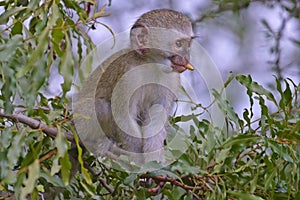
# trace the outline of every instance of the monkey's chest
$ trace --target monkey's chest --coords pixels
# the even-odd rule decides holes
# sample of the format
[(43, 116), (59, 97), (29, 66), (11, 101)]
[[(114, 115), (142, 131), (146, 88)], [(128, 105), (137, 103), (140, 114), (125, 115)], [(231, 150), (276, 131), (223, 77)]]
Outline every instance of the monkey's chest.
[(141, 126), (146, 126), (150, 124), (154, 120), (158, 120), (162, 121), (166, 120), (166, 115), (171, 114), (174, 102), (176, 99), (176, 95), (174, 91), (170, 90), (170, 88), (157, 84), (150, 84), (144, 85), (135, 90), (130, 99), (129, 107), (129, 111), (132, 118)]

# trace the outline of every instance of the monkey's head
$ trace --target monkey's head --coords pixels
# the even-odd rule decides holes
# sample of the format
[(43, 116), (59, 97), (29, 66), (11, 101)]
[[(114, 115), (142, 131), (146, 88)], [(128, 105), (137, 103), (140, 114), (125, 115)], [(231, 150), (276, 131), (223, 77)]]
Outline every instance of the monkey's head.
[(148, 12), (142, 15), (135, 23), (131, 29), (130, 33), (131, 45), (136, 52), (142, 56), (147, 57), (155, 58), (159, 62), (163, 60), (168, 62), (163, 63), (171, 66), (175, 71), (182, 72), (186, 70), (186, 69), (193, 70), (193, 66), (189, 64), (189, 56), (190, 48), (193, 37), (193, 33), (191, 20), (186, 16), (179, 12), (167, 9), (160, 9)]

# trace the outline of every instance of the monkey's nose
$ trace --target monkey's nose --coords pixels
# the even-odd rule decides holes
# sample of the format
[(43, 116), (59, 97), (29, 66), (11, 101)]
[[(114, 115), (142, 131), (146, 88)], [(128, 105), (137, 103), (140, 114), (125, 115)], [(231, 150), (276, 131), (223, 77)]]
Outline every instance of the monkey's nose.
[(188, 62), (185, 66), (185, 68), (190, 70), (193, 71), (194, 69), (194, 67), (189, 63)]

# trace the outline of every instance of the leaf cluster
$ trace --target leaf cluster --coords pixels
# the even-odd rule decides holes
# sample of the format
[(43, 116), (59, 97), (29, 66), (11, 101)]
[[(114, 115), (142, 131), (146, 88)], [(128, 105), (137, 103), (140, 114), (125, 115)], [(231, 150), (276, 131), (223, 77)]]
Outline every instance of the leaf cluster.
[[(105, 12), (105, 5), (98, 12), (96, 2), (90, 1), (84, 1), (76, 2), (68, 0), (58, 1), (53, 0), (49, 1), (11, 1), (0, 1), (0, 7), (5, 10), (0, 15), (0, 36), (0, 61), (1, 103), (6, 113), (12, 113), (15, 104), (15, 100), (21, 100), (19, 103), (29, 108), (34, 107), (39, 99), (38, 97), (41, 90), (46, 90), (52, 68), (57, 66), (59, 74), (63, 77), (64, 82), (61, 84), (62, 100), (67, 103), (66, 94), (71, 88), (74, 73), (77, 69), (75, 64), (81, 61), (84, 55), (91, 51), (94, 45), (84, 29), (94, 28), (97, 23), (97, 18), (108, 16)], [(75, 48), (78, 52), (73, 52)]]

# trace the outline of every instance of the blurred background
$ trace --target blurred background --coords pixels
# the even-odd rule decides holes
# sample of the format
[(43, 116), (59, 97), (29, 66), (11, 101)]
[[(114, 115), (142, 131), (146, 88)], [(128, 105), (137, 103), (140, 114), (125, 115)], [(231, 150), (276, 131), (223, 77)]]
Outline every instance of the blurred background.
[[(280, 78), (289, 78), (299, 85), (300, 76), (300, 3), (295, 0), (274, 1), (254, 0), (250, 3), (247, 1), (229, 1), (190, 0), (186, 1), (172, 0), (154, 1), (156, 0), (144, 1), (127, 0), (129, 1), (114, 0), (110, 1), (99, 1), (99, 8), (107, 3), (106, 13), (111, 15), (99, 19), (101, 23), (105, 24), (112, 29), (115, 34), (128, 30), (139, 16), (145, 12), (155, 9), (166, 8), (177, 10), (182, 12), (187, 15), (193, 20), (197, 42), (205, 49), (216, 65), (224, 81), (226, 80), (231, 71), (235, 74), (240, 74), (251, 75), (253, 79), (269, 89), (275, 87), (275, 81), (274, 76)], [(245, 89), (236, 82), (232, 82), (226, 92), (227, 97), (234, 107), (237, 113), (242, 113), (243, 109), (249, 105), (248, 98), (246, 94)], [(96, 45), (113, 36), (110, 32), (104, 25), (97, 24), (94, 30), (90, 29), (88, 33)], [(196, 88), (198, 97), (205, 96), (203, 105), (208, 104), (207, 93), (206, 87), (201, 88)], [(197, 86), (202, 85), (203, 80), (192, 80)], [(56, 80), (54, 85), (58, 85)], [(199, 85), (197, 81), (201, 82)]]
[[(231, 71), (237, 74), (251, 74), (252, 78), (267, 87), (272, 87), (274, 84), (274, 75), (280, 78), (291, 78), (297, 84), (299, 84), (300, 78), (300, 22), (299, 18), (300, 8), (298, 3), (297, 13), (289, 12), (287, 8), (293, 8), (293, 1), (254, 1), (248, 5), (240, 5), (243, 9), (236, 9), (236, 12), (232, 12), (232, 7), (239, 5), (227, 5), (222, 8), (221, 1), (196, 0), (182, 1), (176, 0), (154, 1), (121, 1), (113, 0), (106, 11), (112, 15), (102, 19), (102, 22), (111, 27), (113, 31), (117, 33), (129, 29), (138, 17), (143, 13), (153, 9), (166, 8), (177, 10), (182, 12), (191, 17), (194, 23), (195, 30), (195, 34), (199, 36), (196, 40), (204, 47), (217, 66), (224, 80), (229, 76), (229, 72)], [(237, 84), (231, 86), (227, 91), (227, 96), (236, 107), (237, 111), (245, 106), (241, 104), (241, 99), (246, 98), (244, 90)], [(96, 31), (91, 31), (90, 34), (96, 44), (111, 36), (111, 34), (105, 28), (98, 26)], [(238, 3), (244, 1), (235, 1)]]

